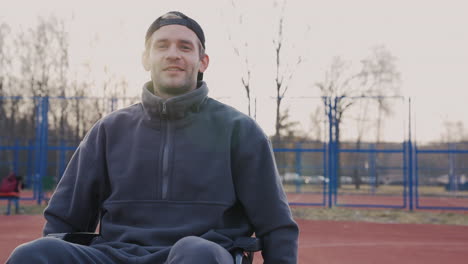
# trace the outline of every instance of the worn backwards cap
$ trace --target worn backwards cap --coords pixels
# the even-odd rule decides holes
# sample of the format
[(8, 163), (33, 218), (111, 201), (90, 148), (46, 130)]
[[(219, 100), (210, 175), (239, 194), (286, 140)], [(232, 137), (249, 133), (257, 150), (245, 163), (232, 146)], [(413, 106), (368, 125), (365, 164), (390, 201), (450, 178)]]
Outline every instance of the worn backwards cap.
[[(172, 11), (163, 15), (158, 18), (151, 24), (146, 33), (145, 39), (145, 43), (151, 38), (152, 34), (160, 28), (167, 25), (180, 25), (185, 26), (191, 30), (196, 34), (202, 45), (205, 50), (205, 38), (204, 33), (200, 25), (194, 20), (182, 13), (177, 11)], [(203, 78), (203, 73), (199, 72), (198, 75), (198, 81), (201, 81)]]
[(205, 47), (205, 38), (204, 33), (200, 25), (194, 20), (182, 13), (177, 11), (171, 11), (161, 16), (154, 21), (148, 29), (145, 38), (145, 43), (151, 37), (154, 32), (163, 26), (170, 25), (181, 25), (185, 26), (193, 31), (197, 35), (204, 49)]

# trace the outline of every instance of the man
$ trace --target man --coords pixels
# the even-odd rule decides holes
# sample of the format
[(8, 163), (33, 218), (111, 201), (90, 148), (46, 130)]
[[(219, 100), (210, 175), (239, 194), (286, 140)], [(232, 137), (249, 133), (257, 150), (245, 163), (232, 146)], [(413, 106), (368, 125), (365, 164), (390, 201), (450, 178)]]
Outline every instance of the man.
[(51, 238), (42, 238), (19, 247), (15, 250), (7, 263), (152, 263), (233, 263), (231, 252), (235, 238), (255, 234), (264, 241), (262, 253), (265, 263), (296, 263), (298, 228), (292, 218), (279, 178), (269, 140), (254, 121), (236, 110), (208, 97), (208, 87), (202, 80), (210, 59), (205, 53), (205, 39), (203, 31), (197, 22), (179, 12), (170, 12), (155, 20), (147, 31), (142, 63), (145, 69), (150, 72), (152, 80), (143, 86), (142, 102), (110, 114), (96, 123), (78, 147), (44, 213), (47, 221), (43, 231), (45, 235), (52, 233), (94, 231), (99, 221), (99, 237), (88, 246), (81, 246)]

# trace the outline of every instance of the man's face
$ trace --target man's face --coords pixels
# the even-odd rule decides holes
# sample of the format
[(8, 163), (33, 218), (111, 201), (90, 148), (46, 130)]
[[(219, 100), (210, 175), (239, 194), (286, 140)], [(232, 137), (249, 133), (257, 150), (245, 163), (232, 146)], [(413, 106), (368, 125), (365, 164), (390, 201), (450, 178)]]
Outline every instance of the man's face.
[(162, 27), (153, 33), (152, 37), (147, 41), (150, 41), (143, 55), (143, 65), (147, 71), (151, 71), (151, 75), (155, 92), (163, 98), (167, 98), (188, 92), (196, 88), (198, 71), (204, 72), (208, 65), (209, 59), (206, 54), (200, 58), (199, 47), (200, 43), (195, 33), (191, 30), (184, 26), (178, 25), (168, 25)]

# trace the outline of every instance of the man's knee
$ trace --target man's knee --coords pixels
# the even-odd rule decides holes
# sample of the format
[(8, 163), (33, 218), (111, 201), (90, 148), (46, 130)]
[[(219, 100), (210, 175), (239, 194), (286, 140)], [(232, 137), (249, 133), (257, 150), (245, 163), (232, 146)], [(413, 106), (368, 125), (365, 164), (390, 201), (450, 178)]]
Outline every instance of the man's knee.
[(59, 249), (65, 242), (57, 239), (51, 238), (42, 238), (23, 244), (19, 246), (13, 251), (8, 260), (6, 264), (33, 263), (37, 263), (39, 264), (44, 263), (48, 263), (54, 256), (58, 256), (63, 251)]
[(225, 249), (219, 245), (213, 242), (197, 237), (193, 236), (189, 236), (181, 239), (173, 246), (170, 252), (167, 263), (172, 264), (181, 263), (185, 263), (184, 261), (190, 260), (193, 263), (232, 263), (233, 259), (229, 252)]

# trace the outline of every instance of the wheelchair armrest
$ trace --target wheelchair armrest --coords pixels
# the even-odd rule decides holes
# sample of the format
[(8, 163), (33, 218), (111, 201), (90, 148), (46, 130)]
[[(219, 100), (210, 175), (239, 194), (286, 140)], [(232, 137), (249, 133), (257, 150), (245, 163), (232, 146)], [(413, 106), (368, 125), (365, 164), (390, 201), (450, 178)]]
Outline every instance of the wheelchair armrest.
[(51, 237), (63, 240), (69, 242), (82, 245), (90, 245), (93, 239), (99, 236), (99, 234), (87, 232), (76, 232), (74, 233), (52, 233), (47, 235), (47, 237)]
[(262, 245), (261, 240), (255, 237), (238, 237), (234, 242), (234, 246), (235, 248), (233, 256), (234, 255), (235, 264), (249, 263), (253, 263), (254, 252), (262, 250)]
[(234, 242), (234, 247), (241, 249), (244, 251), (249, 252), (254, 252), (259, 251), (262, 249), (262, 245), (261, 240), (255, 237), (238, 237)]

